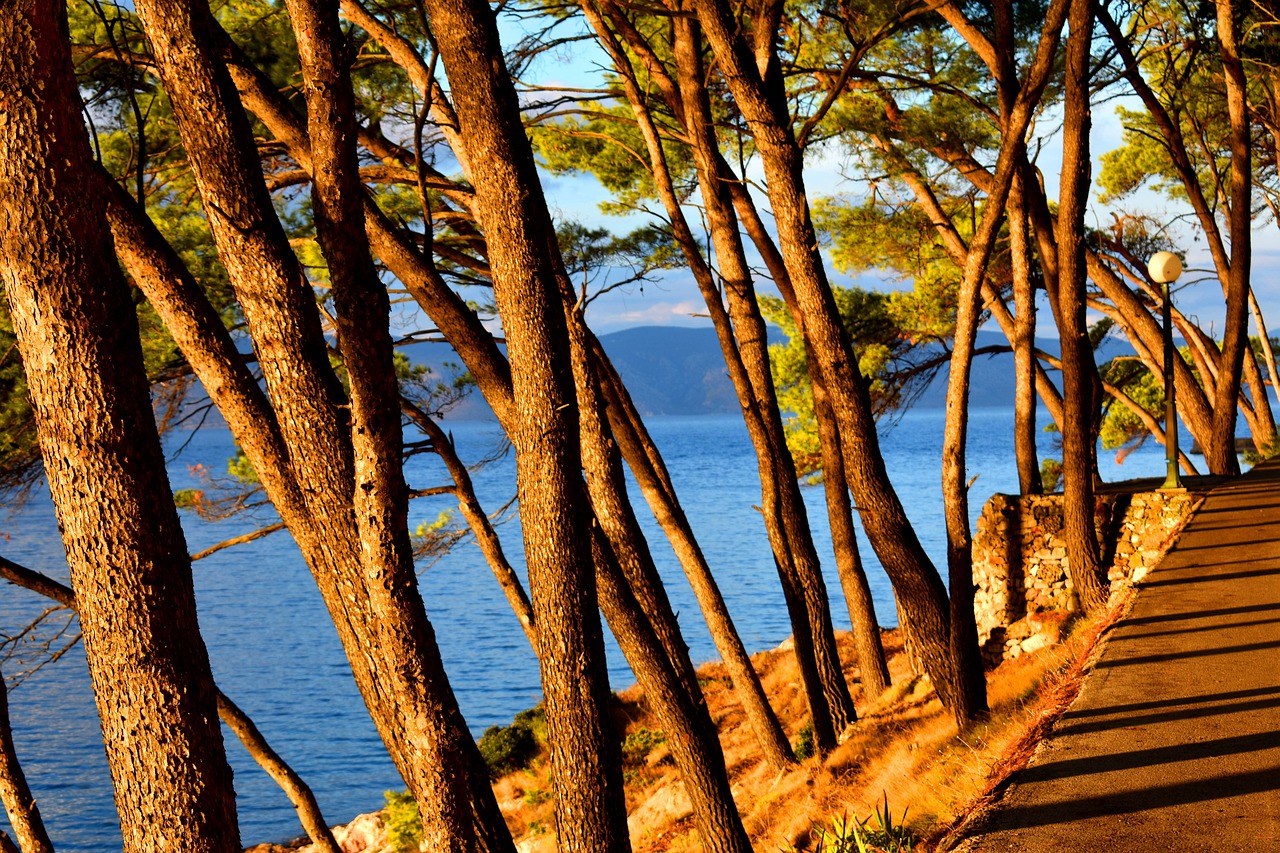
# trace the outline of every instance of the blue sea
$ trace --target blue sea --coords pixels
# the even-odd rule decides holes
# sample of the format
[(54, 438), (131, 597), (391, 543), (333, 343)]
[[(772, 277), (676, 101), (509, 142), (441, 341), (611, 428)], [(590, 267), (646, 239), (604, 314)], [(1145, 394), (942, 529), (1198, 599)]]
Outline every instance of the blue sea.
[[(272, 745), (312, 785), (331, 824), (380, 807), (384, 790), (404, 788), (364, 710), (326, 611), (294, 544), (284, 531), (213, 555), (193, 565), (202, 627), (220, 687), (251, 715)], [(735, 416), (653, 418), (649, 425), (672, 473), (677, 490), (721, 587), (746, 646), (753, 651), (774, 647), (790, 635), (785, 608), (759, 514), (760, 495), (754, 455), (741, 419)], [(82, 650), (78, 646), (54, 664), (41, 668), (9, 694), (17, 752), (59, 853), (97, 853), (121, 848), (110, 784)], [(538, 668), (522, 632), (474, 542), (465, 541), (421, 573), (421, 587), (462, 712), (476, 734), (539, 702)], [(943, 410), (920, 408), (881, 428), (888, 471), (926, 548), (941, 567), (945, 551), (939, 479)], [(228, 732), (226, 739), (236, 781), (244, 845), (295, 838), (302, 833), (289, 802)], [(979, 409), (972, 413), (968, 457), (973, 517), (991, 493), (1016, 491), (1011, 410)], [(0, 521), (0, 555), (66, 581), (67, 573), (50, 499), (42, 486), (23, 508)], [(235, 446), (225, 429), (170, 437), (174, 489), (203, 486), (202, 471), (224, 472)], [(717, 657), (692, 593), (656, 525), (648, 523), (650, 538), (695, 661)], [(809, 487), (806, 498), (839, 629), (849, 620), (834, 571), (821, 487)], [(447, 425), (465, 462), (479, 461), (503, 449), (502, 435), (495, 423), (450, 421)], [(514, 460), (509, 452), (474, 473), (476, 492), (491, 513), (514, 497)], [(191, 553), (269, 523), (270, 516), (209, 523), (187, 512), (183, 520)], [(48, 606), (44, 599), (6, 584), (0, 588), (0, 632), (11, 635)], [(1104, 479), (1164, 476), (1163, 449), (1152, 442), (1117, 465), (1110, 455), (1103, 456)], [(877, 612), (885, 626), (897, 622), (890, 586), (869, 548), (863, 547)], [(445, 483), (442, 466), (425, 456), (413, 459), (407, 472), (412, 486), (423, 488)], [(518, 518), (501, 525), (500, 532), (513, 564), (523, 564)], [(414, 504), (413, 524), (432, 521), (450, 506), (444, 498)], [(611, 678), (616, 689), (633, 681), (617, 647), (610, 647)], [(1045, 433), (1040, 452), (1054, 455), (1052, 434)], [(14, 676), (21, 666), (9, 660), (5, 675)], [(643, 520), (648, 514), (637, 495), (635, 503)]]

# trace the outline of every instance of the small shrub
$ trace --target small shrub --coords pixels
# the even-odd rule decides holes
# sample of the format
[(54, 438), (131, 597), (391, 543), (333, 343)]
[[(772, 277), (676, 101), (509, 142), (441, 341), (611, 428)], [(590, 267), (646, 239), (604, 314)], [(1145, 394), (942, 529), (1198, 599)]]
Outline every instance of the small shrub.
[(1043, 492), (1047, 494), (1055, 492), (1061, 485), (1063, 477), (1062, 464), (1057, 460), (1050, 458), (1042, 460), (1040, 473)]
[(496, 779), (511, 772), (525, 768), (536, 753), (538, 748), (537, 740), (531, 729), (526, 726), (514, 723), (510, 726), (492, 726), (483, 733), (478, 745), (492, 778)]
[(662, 732), (645, 728), (641, 728), (626, 736), (622, 746), (624, 764), (638, 764), (643, 762), (650, 751), (666, 740), (665, 736)]
[(552, 798), (552, 794), (546, 790), (541, 788), (530, 788), (524, 793), (523, 800), (526, 804), (532, 807), (536, 807), (547, 802)]
[[(895, 824), (885, 798), (882, 805), (869, 817), (851, 822), (845, 817), (838, 818), (832, 822), (830, 829), (820, 827), (814, 828), (817, 839), (816, 853), (910, 853), (919, 842), (918, 836), (902, 822)], [(905, 821), (906, 811), (904, 810), (901, 820)]]
[(793, 746), (793, 750), (798, 761), (803, 761), (813, 756), (816, 750), (813, 735), (812, 723), (806, 723), (806, 725), (801, 729)]
[(530, 730), (539, 744), (545, 744), (547, 740), (547, 730), (544, 706), (540, 705), (533, 708), (522, 711), (515, 715), (513, 725), (522, 726)]
[(418, 808), (411, 794), (407, 792), (398, 793), (393, 791), (385, 791), (384, 796), (387, 804), (385, 825), (387, 829), (388, 842), (399, 853), (417, 853), (424, 838)]

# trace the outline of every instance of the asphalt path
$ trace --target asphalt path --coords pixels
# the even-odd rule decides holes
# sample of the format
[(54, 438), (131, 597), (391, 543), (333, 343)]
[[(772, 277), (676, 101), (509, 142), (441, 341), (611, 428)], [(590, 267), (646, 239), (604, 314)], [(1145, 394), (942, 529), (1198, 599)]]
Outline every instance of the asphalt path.
[(1159, 566), (1146, 579), (1129, 615), (1116, 626), (1076, 700), (985, 822), (985, 830), (956, 848), (965, 851), (1085, 851), (1179, 853), (1202, 851), (1280, 851), (1280, 464), (1269, 463), (1213, 489)]

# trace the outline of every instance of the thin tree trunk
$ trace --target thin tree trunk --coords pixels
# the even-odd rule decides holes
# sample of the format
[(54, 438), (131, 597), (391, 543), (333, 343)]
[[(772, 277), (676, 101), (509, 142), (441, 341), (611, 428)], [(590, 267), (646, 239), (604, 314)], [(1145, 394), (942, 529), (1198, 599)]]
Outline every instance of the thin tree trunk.
[(15, 750), (8, 708), (7, 687), (2, 673), (0, 673), (0, 797), (22, 853), (54, 853), (54, 849), (46, 830), (34, 797), (27, 783)]
[(865, 380), (860, 374), (826, 279), (806, 202), (800, 153), (788, 129), (789, 120), (779, 80), (767, 92), (747, 46), (736, 32), (735, 20), (728, 4), (718, 0), (697, 0), (693, 6), (712, 46), (733, 95), (750, 126), (764, 166), (781, 249), (805, 322), (804, 327), (832, 395), (833, 409), (837, 412), (849, 486), (861, 510), (867, 533), (915, 626), (923, 657), (944, 704), (955, 710), (962, 701), (949, 646), (949, 616), (944, 586), (924, 552), (889, 481), (879, 448)]
[(837, 569), (849, 614), (864, 697), (875, 699), (890, 686), (890, 677), (869, 583), (861, 559), (852, 515), (853, 509), (848, 490), (835, 415), (831, 410), (824, 381), (813, 363), (810, 376), (823, 463), (823, 484)]
[(1089, 66), (1093, 13), (1093, 0), (1072, 0), (1067, 45), (1067, 83), (1064, 103), (1063, 156), (1063, 178), (1057, 224), (1059, 325), (1062, 350), (1062, 371), (1066, 408), (1063, 434), (1064, 526), (1069, 562), (1069, 573), (1084, 609), (1095, 613), (1105, 605), (1109, 596), (1103, 585), (1096, 532), (1092, 457), (1089, 450), (1092, 439), (1093, 386), (1088, 377), (1088, 363), (1092, 356), (1085, 326), (1084, 214), (1090, 180), (1089, 139)]
[(1036, 371), (1035, 334), (1036, 327), (1034, 286), (1031, 277), (1031, 252), (1022, 172), (1020, 168), (1012, 187), (1008, 210), (1016, 322), (1011, 342), (1014, 348), (1015, 374), (1015, 449), (1020, 493), (1025, 494), (1040, 494), (1042, 489), (1036, 439), (1037, 432), (1035, 375)]
[(1239, 26), (1236, 13), (1237, 5), (1229, 0), (1215, 0), (1218, 41), (1222, 57), (1230, 129), (1231, 171), (1229, 220), (1231, 239), (1231, 260), (1226, 285), (1226, 309), (1218, 387), (1214, 402), (1211, 442), (1204, 448), (1207, 467), (1215, 474), (1238, 474), (1240, 469), (1235, 449), (1235, 431), (1241, 372), (1248, 347), (1247, 318), (1251, 253), (1252, 181), (1252, 155), (1249, 114), (1246, 99), (1247, 82), (1239, 53)]
[(518, 575), (508, 561), (497, 533), (475, 494), (469, 472), (458, 456), (449, 437), (434, 419), (415, 407), (409, 413), (414, 424), (426, 434), (432, 443), (433, 450), (441, 459), (454, 482), (460, 510), (470, 526), (477, 543), (503, 591), (536, 655), (538, 651), (536, 624), (531, 603)]
[(731, 619), (721, 593), (676, 496), (661, 458), (624, 386), (593, 336), (597, 368), (603, 372), (601, 384), (607, 399), (611, 426), (620, 449), (658, 522), (666, 533), (695, 593), (712, 637), (733, 682), (734, 689), (766, 763), (778, 772), (795, 762), (794, 755), (778, 720), (765, 695), (758, 675)]
[[(836, 655), (825, 592), (792, 467), (787, 475), (790, 459), (783, 438), (767, 364), (763, 328), (750, 291), (749, 275), (736, 236), (736, 225), (725, 216), (728, 205), (724, 204), (714, 180), (706, 180), (707, 153), (709, 124), (700, 119), (710, 107), (698, 101), (692, 86), (686, 86), (686, 100), (678, 106), (688, 121), (708, 205), (712, 237), (716, 244), (731, 308), (726, 311), (712, 273), (686, 221), (673, 188), (657, 132), (622, 46), (595, 10), (587, 6), (587, 15), (613, 56), (645, 139), (652, 170), (669, 219), (711, 314), (756, 452), (762, 483), (762, 508), (792, 621), (802, 677), (812, 713), (815, 741), (823, 753), (835, 747), (837, 734), (852, 717), (853, 707)], [(685, 32), (680, 51), (687, 70), (693, 34)], [(754, 352), (754, 359), (747, 357), (744, 350)]]
[[(276, 781), (293, 804), (303, 826), (312, 842), (323, 851), (340, 852), (313, 792), (305, 782), (274, 750), (265, 739), (250, 718), (219, 690), (217, 694), (217, 707), (219, 718), (239, 739), (256, 762)], [(74, 610), (78, 610), (76, 596), (71, 589), (45, 575), (0, 557), (0, 578), (53, 600)]]
[(220, 690), (217, 697), (219, 717), (240, 740), (254, 759), (282, 789), (294, 805), (304, 830), (320, 853), (343, 853), (321, 811), (313, 792), (288, 764), (271, 747), (251, 719)]
[(5, 103), (5, 120), (0, 126), (0, 266), (26, 374), (45, 466), (78, 599), (86, 653), (127, 853), (153, 850), (158, 837), (173, 848), (196, 853), (238, 853), (240, 848), (231, 773), (224, 753), (208, 659), (198, 626), (189, 557), (169, 486), (151, 406), (132, 301), (114, 257), (101, 196), (87, 179), (93, 167), (71, 64), (64, 5), (42, 0), (23, 0), (0, 17), (0, 100)]
[[(1253, 315), (1260, 342), (1264, 362), (1267, 368), (1267, 375), (1272, 389), (1280, 390), (1280, 380), (1277, 373), (1277, 366), (1273, 347), (1261, 309), (1254, 290), (1251, 285), (1249, 293), (1249, 300), (1250, 310)], [(1273, 422), (1270, 437), (1265, 444), (1258, 442), (1259, 436), (1255, 434), (1255, 447), (1261, 453), (1267, 452), (1271, 449), (1270, 444), (1274, 442), (1275, 436), (1275, 426)], [(1262, 383), (1263, 395), (1267, 394), (1265, 383)]]

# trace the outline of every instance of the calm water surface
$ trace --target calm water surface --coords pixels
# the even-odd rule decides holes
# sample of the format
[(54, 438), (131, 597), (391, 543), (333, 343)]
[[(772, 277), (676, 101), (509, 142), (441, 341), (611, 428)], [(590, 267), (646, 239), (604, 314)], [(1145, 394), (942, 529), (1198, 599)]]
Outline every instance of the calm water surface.
[[(199, 560), (194, 568), (202, 628), (219, 686), (251, 715), (270, 742), (313, 787), (331, 823), (381, 806), (383, 790), (404, 788), (367, 717), (332, 626), (298, 551), (285, 532)], [(790, 634), (780, 589), (757, 509), (760, 499), (754, 456), (740, 417), (656, 418), (649, 424), (746, 644), (752, 650), (774, 647)], [(11, 713), (19, 755), (57, 849), (63, 853), (119, 850), (120, 837), (83, 654), (78, 647), (54, 665), (40, 670), (10, 694)], [(538, 664), (478, 549), (468, 541), (422, 573), (421, 586), (447, 668), (467, 720), (476, 734), (539, 702)], [(881, 434), (889, 472), (924, 545), (940, 566), (945, 554), (939, 468), (943, 411), (918, 409)], [(294, 837), (301, 832), (288, 801), (228, 733), (245, 845)], [(1010, 411), (979, 409), (973, 413), (968, 452), (975, 518), (990, 493), (1016, 490)], [(0, 522), (0, 555), (65, 580), (67, 572), (50, 501), (42, 491), (19, 513)], [(695, 661), (717, 657), (692, 594), (664, 539), (651, 522), (648, 532)], [(198, 466), (221, 472), (234, 451), (229, 434), (203, 433), (175, 458), (170, 470), (175, 489), (200, 485)], [(821, 488), (809, 488), (805, 493), (839, 628), (848, 625), (832, 563)], [(514, 461), (509, 454), (475, 474), (476, 491), (491, 513), (512, 497)], [(464, 461), (483, 459), (502, 443), (496, 423), (452, 422), (449, 426)], [(261, 525), (263, 519), (207, 523), (187, 513), (183, 519), (192, 553)], [(7, 585), (0, 588), (0, 631), (12, 633), (47, 606), (39, 597)], [(1122, 468), (1106, 456), (1103, 474), (1108, 480), (1164, 475), (1163, 449), (1154, 444), (1129, 456)], [(884, 625), (897, 622), (889, 583), (869, 549), (864, 549), (876, 608)], [(428, 458), (418, 458), (408, 468), (411, 486), (424, 487), (444, 483), (443, 471)], [(522, 563), (518, 519), (500, 529), (513, 564)], [(620, 688), (633, 680), (616, 646), (610, 647), (611, 681)], [(413, 523), (432, 520), (450, 504), (443, 499), (414, 506)], [(1052, 437), (1044, 436), (1041, 453), (1050, 453)]]

